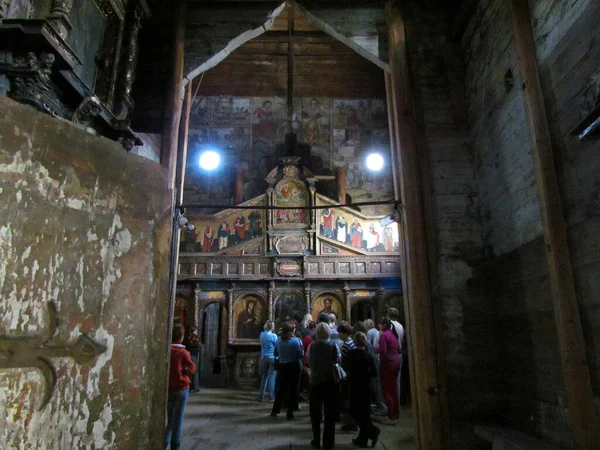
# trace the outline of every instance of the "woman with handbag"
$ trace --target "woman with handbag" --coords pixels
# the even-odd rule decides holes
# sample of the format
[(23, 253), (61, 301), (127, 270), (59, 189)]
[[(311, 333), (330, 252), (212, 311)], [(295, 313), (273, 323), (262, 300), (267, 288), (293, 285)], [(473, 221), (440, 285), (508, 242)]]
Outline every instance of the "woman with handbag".
[(277, 377), (275, 400), (270, 416), (275, 417), (280, 411), (285, 400), (287, 407), (287, 419), (290, 420), (294, 419), (293, 411), (297, 408), (298, 384), (299, 379), (302, 368), (302, 360), (303, 354), (301, 341), (294, 336), (295, 326), (293, 323), (287, 322), (282, 325), (282, 333), (275, 346), (274, 354), (276, 363)]
[(310, 372), (310, 394), (309, 398), (310, 414), (313, 436), (311, 447), (321, 449), (321, 423), (322, 409), (324, 409), (324, 425), (322, 441), (323, 449), (333, 449), (335, 442), (335, 422), (337, 411), (336, 403), (338, 387), (334, 379), (334, 372), (336, 364), (341, 360), (338, 347), (330, 341), (331, 330), (327, 323), (319, 323), (316, 328), (315, 339), (308, 348), (308, 360)]

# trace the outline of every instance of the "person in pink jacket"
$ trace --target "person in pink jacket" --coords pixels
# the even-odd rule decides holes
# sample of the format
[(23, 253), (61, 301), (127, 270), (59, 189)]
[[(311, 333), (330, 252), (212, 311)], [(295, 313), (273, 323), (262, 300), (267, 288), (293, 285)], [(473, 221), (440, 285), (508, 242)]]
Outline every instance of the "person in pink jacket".
[(401, 368), (402, 362), (400, 356), (402, 352), (401, 344), (395, 332), (394, 326), (389, 318), (384, 318), (381, 323), (382, 325), (382, 331), (379, 337), (379, 343), (377, 351), (380, 357), (380, 376), (381, 384), (384, 400), (387, 406), (387, 416), (388, 420), (382, 423), (392, 425), (396, 425), (399, 414), (399, 404), (397, 380)]

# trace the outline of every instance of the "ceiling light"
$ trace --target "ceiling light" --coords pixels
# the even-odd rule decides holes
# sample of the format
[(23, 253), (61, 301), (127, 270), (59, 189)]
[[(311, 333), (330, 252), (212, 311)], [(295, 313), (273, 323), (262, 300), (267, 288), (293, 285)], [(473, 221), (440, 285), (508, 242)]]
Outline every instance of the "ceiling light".
[(384, 165), (384, 160), (381, 154), (377, 153), (372, 153), (367, 156), (366, 161), (366, 165), (369, 170), (374, 171), (378, 171), (382, 169)]
[(209, 171), (215, 170), (220, 164), (220, 155), (216, 151), (212, 150), (207, 150), (200, 155), (199, 162), (200, 167), (204, 170)]

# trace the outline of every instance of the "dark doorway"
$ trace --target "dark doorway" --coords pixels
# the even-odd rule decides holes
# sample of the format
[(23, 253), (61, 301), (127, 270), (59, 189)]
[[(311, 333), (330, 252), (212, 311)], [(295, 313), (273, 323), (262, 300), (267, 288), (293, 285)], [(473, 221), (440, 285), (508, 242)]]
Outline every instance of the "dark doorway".
[(225, 360), (224, 358), (226, 349), (222, 348), (226, 344), (227, 332), (226, 326), (221, 325), (227, 322), (227, 310), (220, 303), (212, 303), (204, 308), (200, 313), (199, 321), (200, 325), (199, 333), (203, 344), (200, 351), (199, 362), (199, 366), (200, 387), (215, 387), (224, 386), (225, 382)]
[(360, 300), (353, 305), (351, 309), (351, 323), (353, 324), (359, 321), (364, 321), (368, 319), (374, 319), (374, 311), (372, 303), (370, 300)]

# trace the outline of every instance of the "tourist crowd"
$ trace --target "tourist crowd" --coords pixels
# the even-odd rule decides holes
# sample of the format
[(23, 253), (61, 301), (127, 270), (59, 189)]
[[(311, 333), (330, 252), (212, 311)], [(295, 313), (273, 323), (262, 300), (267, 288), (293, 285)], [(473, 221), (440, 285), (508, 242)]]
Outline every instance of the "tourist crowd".
[[(402, 355), (403, 327), (398, 321), (399, 313), (397, 309), (389, 308), (387, 316), (380, 319), (376, 324), (371, 319), (351, 325), (338, 319), (334, 314), (320, 313), (316, 325), (308, 314), (300, 324), (292, 320), (283, 323), (277, 331), (272, 321), (267, 321), (260, 336), (261, 352), (261, 381), (258, 400), (263, 401), (267, 398), (274, 403), (270, 414), (275, 418), (284, 408), (288, 420), (293, 420), (303, 393), (307, 393), (313, 438), (310, 445), (314, 448), (332, 449), (335, 443), (335, 423), (340, 422), (340, 431), (358, 431), (358, 436), (351, 441), (359, 447), (376, 446), (380, 433), (380, 428), (374, 425), (371, 414), (378, 416), (374, 421), (388, 425), (396, 425), (399, 416), (401, 371), (403, 359)], [(324, 431), (321, 436), (321, 423)]]
[[(261, 379), (258, 401), (268, 398), (273, 404), (270, 415), (275, 417), (284, 409), (288, 420), (294, 420), (294, 412), (300, 409), (301, 394), (307, 396), (313, 437), (310, 444), (313, 448), (333, 449), (335, 442), (335, 423), (340, 423), (340, 431), (359, 433), (351, 442), (360, 447), (376, 446), (381, 429), (373, 424), (372, 413), (379, 417), (374, 421), (388, 425), (396, 425), (399, 414), (400, 373), (403, 365), (402, 346), (405, 331), (398, 321), (398, 309), (390, 308), (386, 317), (381, 318), (376, 324), (370, 319), (352, 325), (337, 319), (335, 314), (320, 313), (316, 324), (308, 314), (300, 324), (292, 320), (284, 321), (277, 331), (272, 320), (267, 321), (259, 338), (261, 349), (260, 369)], [(188, 330), (187, 347), (183, 345), (185, 331), (180, 324), (173, 327), (169, 381), (166, 444), (172, 450), (180, 448), (184, 412), (189, 393), (198, 390), (197, 370), (200, 342), (195, 327)]]

